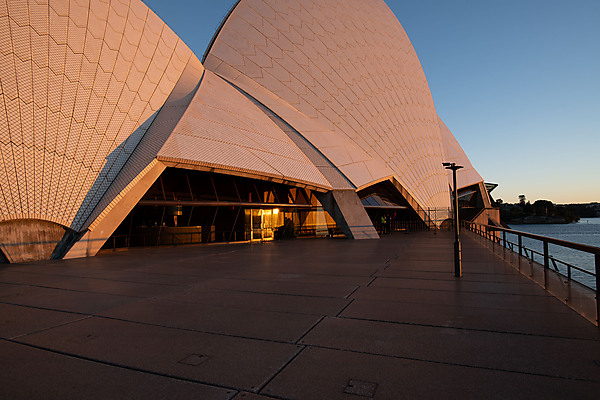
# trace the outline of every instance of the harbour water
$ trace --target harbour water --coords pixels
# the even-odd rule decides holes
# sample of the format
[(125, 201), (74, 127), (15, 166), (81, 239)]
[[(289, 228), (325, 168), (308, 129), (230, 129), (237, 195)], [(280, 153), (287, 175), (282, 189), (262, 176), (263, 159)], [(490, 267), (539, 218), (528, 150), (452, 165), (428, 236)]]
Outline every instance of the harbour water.
[[(511, 229), (543, 236), (550, 237), (566, 241), (600, 247), (600, 218), (582, 218), (579, 222), (567, 224), (530, 224), (510, 225)], [(549, 249), (550, 256), (557, 260), (565, 262), (594, 273), (595, 263), (594, 256), (591, 254), (550, 244)], [(593, 276), (576, 271), (574, 271), (572, 275), (574, 279), (582, 283), (591, 288), (595, 288), (595, 280)], [(528, 248), (543, 254), (543, 246), (540, 241), (523, 238), (523, 245)], [(508, 235), (507, 240), (517, 243), (517, 238), (513, 235)], [(558, 268), (566, 274), (566, 268), (561, 263), (557, 263)], [(536, 261), (543, 263), (542, 256), (534, 255)]]

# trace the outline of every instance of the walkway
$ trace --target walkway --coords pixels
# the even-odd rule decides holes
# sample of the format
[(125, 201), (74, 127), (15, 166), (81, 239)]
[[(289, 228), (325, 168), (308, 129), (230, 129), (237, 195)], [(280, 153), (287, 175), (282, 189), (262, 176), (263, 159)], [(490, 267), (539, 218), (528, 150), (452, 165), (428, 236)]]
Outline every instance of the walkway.
[(417, 234), (395, 234), (376, 241), (351, 241), (335, 239), (285, 241), (267, 244), (146, 249), (106, 254), (96, 258), (0, 266), (0, 399), (62, 398), (101, 399), (313, 399), (488, 398), (597, 398), (600, 391), (600, 330), (553, 298), (468, 237), (463, 241), (464, 277), (457, 281), (453, 276), (451, 234), (426, 232)]

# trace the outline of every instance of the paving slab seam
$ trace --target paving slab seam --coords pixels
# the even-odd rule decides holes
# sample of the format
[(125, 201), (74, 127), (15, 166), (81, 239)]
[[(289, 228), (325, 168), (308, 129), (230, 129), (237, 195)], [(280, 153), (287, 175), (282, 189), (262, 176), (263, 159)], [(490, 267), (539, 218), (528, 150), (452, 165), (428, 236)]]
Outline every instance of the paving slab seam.
[(359, 285), (355, 287), (351, 292), (352, 293), (350, 293), (345, 296), (344, 295), (344, 299), (349, 299), (351, 295), (352, 296), (358, 289), (360, 289), (361, 286)]
[(95, 314), (72, 311), (44, 307), (28, 305), (3, 301), (0, 301), (0, 304), (12, 305), (15, 306), (41, 310), (59, 312), (63, 313), (72, 314), (86, 316), (92, 316)]
[[(285, 295), (299, 297), (319, 298), (332, 299), (343, 299), (347, 297), (324, 296), (320, 295), (307, 295), (303, 294), (281, 293), (277, 293), (265, 291), (239, 290), (241, 289), (217, 289), (219, 290), (235, 292), (247, 293), (264, 294), (274, 295), (276, 294), (281, 295)], [(352, 292), (356, 291), (360, 286), (357, 286)], [(208, 287), (207, 289), (216, 290), (212, 288)], [(349, 294), (345, 296), (351, 296)]]
[[(52, 308), (16, 303), (0, 300), (0, 304), (4, 304), (16, 306), (42, 310), (59, 312), (71, 314), (90, 316), (99, 316), (98, 313), (104, 312), (113, 308), (121, 306), (119, 305), (111, 305), (106, 308), (89, 313), (75, 311), (55, 308)], [(131, 300), (126, 304), (131, 305), (149, 299), (153, 299), (156, 297), (129, 297), (120, 295), (106, 294), (105, 295), (120, 297), (126, 297)], [(90, 292), (82, 292), (85, 293), (92, 293)]]
[(295, 344), (296, 340), (287, 341), (283, 340), (269, 339), (248, 336), (229, 334), (218, 332), (178, 327), (144, 322), (118, 318), (100, 315), (93, 315), (93, 317), (110, 320), (132, 323), (149, 326), (171, 329), (190, 332), (201, 333), (219, 336), (253, 340), (272, 343), (289, 344)]
[[(464, 271), (465, 266), (469, 267), (470, 262), (463, 259), (462, 261), (463, 269), (463, 278), (465, 274), (472, 275), (487, 275), (514, 276), (516, 277), (520, 275), (515, 273), (511, 268), (508, 273), (500, 273), (496, 272), (492, 273), (491, 272), (471, 271)], [(401, 268), (401, 272), (424, 272), (434, 274), (446, 274), (453, 277), (453, 265), (449, 265), (448, 271), (432, 270), (419, 269), (407, 268)], [(431, 261), (426, 264), (429, 264), (435, 261)]]
[(104, 292), (91, 291), (87, 291), (72, 289), (63, 288), (52, 286), (39, 285), (27, 284), (21, 284), (8, 282), (4, 282), (0, 281), (2, 284), (18, 286), (25, 287), (31, 287), (48, 289), (59, 290), (68, 292), (83, 293), (91, 294), (110, 295), (129, 298), (134, 299), (142, 299), (147, 297), (127, 295), (123, 294), (119, 294)]
[(216, 256), (225, 255), (241, 251), (244, 244), (249, 248), (250, 246), (259, 245), (259, 243), (253, 243), (246, 241), (237, 241), (235, 242), (221, 242), (197, 244), (189, 244), (181, 246), (175, 246), (163, 245), (159, 247), (157, 246), (153, 246), (126, 248), (115, 250), (100, 250), (96, 256), (109, 257), (118, 257), (130, 253), (145, 253), (148, 249), (157, 250), (162, 250), (164, 251), (176, 249), (182, 247), (186, 247), (190, 249), (197, 250), (203, 249), (218, 250), (225, 249), (233, 245), (239, 246), (240, 248), (227, 251), (214, 251), (204, 256)]
[(283, 397), (279, 397), (274, 395), (269, 394), (269, 395), (261, 393), (260, 394), (247, 391), (247, 390), (244, 391), (239, 393), (236, 395), (240, 395), (244, 398), (245, 394), (256, 394), (260, 396), (261, 398), (277, 400), (293, 400), (288, 398)]
[[(323, 296), (299, 295), (295, 294), (283, 293), (263, 293), (272, 296), (289, 297), (287, 296), (296, 297), (312, 297), (323, 298)], [(224, 295), (228, 292), (246, 292), (244, 291), (225, 289), (213, 288), (209, 288), (208, 291), (215, 292), (222, 292)], [(168, 297), (174, 295), (171, 293), (162, 294), (157, 295), (155, 296), (161, 298), (164, 297)], [(194, 303), (192, 302), (182, 301), (178, 300), (168, 300), (173, 302)], [(344, 298), (336, 297), (325, 297), (331, 299), (337, 299), (339, 300)], [(351, 292), (354, 293), (357, 288), (360, 288), (360, 285)], [(263, 294), (262, 292), (254, 294)]]
[(195, 379), (186, 378), (174, 375), (154, 371), (113, 362), (110, 361), (97, 359), (80, 355), (36, 345), (15, 340), (8, 340), (0, 338), (0, 340), (21, 345), (32, 348), (77, 359), (119, 368), (148, 374), (192, 383), (196, 383), (219, 388), (228, 390), (232, 390), (236, 392), (232, 397), (245, 390), (246, 389), (237, 388), (220, 384), (217, 384)]
[(114, 279), (95, 277), (75, 275), (55, 274), (42, 273), (33, 271), (29, 272), (30, 271), (26, 272), (15, 270), (9, 272), (15, 272), (26, 275), (33, 274), (42, 277), (56, 277), (72, 279), (78, 279), (94, 281), (120, 282), (123, 283), (132, 283), (141, 285), (158, 286), (165, 286), (178, 288), (179, 287), (186, 287), (194, 284), (186, 284), (182, 285), (165, 283), (152, 283), (130, 280)]
[(212, 278), (212, 275), (208, 275), (206, 274), (200, 275), (185, 273), (165, 273), (153, 271), (143, 270), (139, 270), (141, 269), (133, 267), (129, 268), (119, 269), (119, 272), (132, 272), (147, 275), (154, 275), (158, 277), (187, 277), (208, 278)]
[[(520, 294), (500, 292), (484, 291), (460, 290), (460, 293), (486, 294), (497, 294), (501, 295), (510, 296), (528, 297), (532, 298), (535, 297), (539, 297), (543, 298), (547, 297), (556, 298), (550, 295), (546, 292), (542, 294)], [(419, 288), (403, 287), (391, 286), (372, 286), (378, 288), (395, 289), (408, 290), (420, 292), (426, 291), (429, 292), (437, 292), (456, 293), (456, 290), (435, 289)], [(378, 278), (383, 278), (381, 277), (375, 277)]]
[[(389, 267), (390, 267), (392, 260), (392, 258), (388, 259), (384, 262), (384, 265), (383, 270), (385, 270)], [(393, 258), (394, 260), (398, 257), (396, 256), (397, 257)]]
[[(424, 303), (415, 301), (401, 300), (384, 300), (365, 298), (359, 298), (352, 298), (355, 300), (361, 300), (377, 302), (385, 303), (402, 304), (430, 305), (431, 307), (439, 305), (446, 306), (449, 304), (440, 302), (434, 303)], [(495, 310), (512, 311), (519, 310), (521, 309), (509, 308), (504, 308), (491, 306), (461, 305), (460, 308), (471, 309), (484, 309)], [(548, 315), (559, 314), (569, 314), (573, 312), (573, 310), (567, 307), (564, 311), (544, 311), (544, 313)], [(526, 312), (537, 313), (537, 311), (525, 310)]]
[(279, 368), (261, 387), (259, 387), (255, 393), (260, 394), (277, 376), (289, 365), (306, 349), (306, 346), (301, 346), (290, 359)]
[[(365, 273), (360, 275), (338, 274), (322, 274), (310, 273), (298, 270), (296, 271), (282, 271), (275, 274), (284, 275), (294, 275), (309, 278), (318, 277), (322, 277), (336, 279), (341, 277), (345, 278), (368, 279), (375, 273), (370, 270)], [(266, 278), (262, 279), (241, 277), (235, 274), (233, 275), (220, 275), (220, 278), (225, 279), (249, 281), (268, 282), (283, 282), (303, 284), (311, 284), (313, 283), (299, 282), (292, 282), (289, 280), (273, 278)], [(268, 273), (273, 274), (273, 270), (258, 270), (252, 269), (252, 272), (259, 273)], [(321, 285), (328, 285), (331, 283), (321, 283)], [(251, 266), (246, 269), (250, 270)], [(240, 271), (247, 271), (244, 269)]]
[[(240, 280), (246, 282), (280, 282), (300, 284), (313, 285), (313, 282), (293, 282), (288, 279), (274, 278), (265, 278), (261, 279), (257, 278), (247, 278), (242, 276), (234, 275), (226, 275), (221, 277), (221, 279), (234, 280)], [(361, 278), (365, 279), (371, 277), (373, 274), (369, 276), (359, 276), (337, 275), (315, 274), (293, 273), (289, 273), (287, 274), (298, 276), (305, 277), (309, 278), (318, 276), (319, 277), (328, 277), (335, 278), (346, 277)], [(348, 285), (343, 283), (339, 284), (329, 282), (325, 283), (318, 283), (316, 284), (323, 285), (341, 286)], [(202, 284), (202, 282), (199, 282), (195, 284)]]
[(335, 316), (335, 317), (339, 317), (341, 313), (345, 311), (355, 300), (356, 299), (351, 299), (351, 301), (338, 312)]
[[(274, 398), (280, 400), (299, 400), (299, 398), (297, 397), (273, 397), (273, 395), (266, 393), (257, 393), (261, 396), (264, 396), (268, 398)], [(357, 400), (372, 400), (372, 398), (361, 397), (357, 397)], [(267, 388), (265, 390), (267, 391), (271, 389)]]
[(42, 329), (36, 331), (30, 332), (12, 337), (5, 340), (12, 341), (17, 341), (15, 340), (26, 336), (33, 335), (51, 330), (57, 328), (66, 326), (75, 323), (86, 320), (92, 318), (91, 314), (87, 316), (70, 321), (60, 324), (52, 326)]
[[(294, 267), (300, 268), (294, 271), (303, 271), (301, 272), (292, 272), (284, 269), (278, 273), (297, 273), (301, 275), (316, 276), (331, 276), (335, 277), (340, 276), (362, 277), (364, 278), (369, 276), (373, 273), (366, 273), (375, 267), (357, 267), (353, 269), (355, 271), (360, 269), (365, 271), (365, 274), (355, 275), (350, 275), (346, 273), (342, 274), (343, 273), (336, 274), (329, 272), (330, 273), (320, 272), (315, 272), (305, 269), (305, 264), (299, 264)], [(273, 270), (262, 266), (263, 265), (254, 265), (250, 264), (250, 267), (255, 268), (254, 270), (257, 272), (273, 273)], [(313, 260), (305, 260), (304, 263), (309, 262), (313, 262)], [(339, 262), (331, 263), (332, 264), (339, 265)], [(365, 260), (365, 263), (369, 261), (370, 260)]]
[(388, 262), (386, 262), (383, 268), (383, 271), (387, 270), (392, 264), (391, 265), (391, 260), (388, 260)]
[[(410, 280), (435, 281), (438, 282), (452, 282), (456, 280), (453, 273), (449, 273), (443, 272), (447, 278), (412, 277), (408, 276), (404, 277), (392, 276), (383, 276), (377, 275), (374, 277), (381, 278), (391, 279)], [(528, 281), (522, 282), (501, 282), (486, 280), (471, 280), (467, 274), (471, 274), (463, 271), (463, 275), (460, 279), (464, 282), (475, 283), (490, 283), (510, 286), (517, 285), (529, 285), (532, 283)], [(429, 274), (435, 271), (425, 271), (421, 270), (413, 272), (421, 272)], [(403, 273), (406, 270), (402, 270)]]
[[(214, 307), (225, 308), (229, 310), (256, 311), (260, 311), (260, 308), (251, 308), (239, 306), (231, 306), (229, 305), (225, 306), (215, 305), (209, 302), (205, 303), (198, 301), (192, 301), (174, 300), (167, 298), (172, 294), (166, 294), (164, 298), (162, 297), (154, 297), (143, 299), (141, 300), (159, 300), (166, 301), (172, 303), (176, 303), (188, 305), (202, 305), (210, 307)], [(275, 311), (271, 311), (279, 314), (294, 315), (299, 315), (316, 317), (317, 316), (322, 316), (322, 313), (311, 313), (280, 310)], [(344, 309), (353, 301), (351, 301), (343, 307)], [(347, 299), (345, 298), (334, 298), (340, 300)], [(281, 296), (289, 296), (285, 294)], [(311, 296), (305, 296), (308, 297), (313, 297)]]
[(317, 321), (311, 327), (298, 337), (298, 339), (293, 343), (297, 345), (299, 341), (301, 341), (307, 335), (320, 323), (327, 317), (323, 316)]
[(315, 348), (353, 353), (358, 354), (377, 356), (395, 359), (399, 359), (411, 361), (415, 361), (443, 365), (461, 367), (484, 370), (535, 376), (573, 381), (592, 383), (600, 383), (600, 380), (581, 378), (568, 377), (564, 376), (530, 372), (488, 367), (468, 364), (454, 363), (436, 360), (423, 359), (411, 357), (392, 355), (381, 353), (361, 351), (327, 346), (304, 343), (303, 345), (308, 348)]
[(478, 328), (472, 328), (452, 326), (441, 325), (423, 324), (411, 322), (402, 322), (385, 320), (342, 316), (335, 316), (338, 318), (352, 320), (368, 321), (373, 322), (378, 322), (401, 325), (416, 326), (429, 327), (447, 329), (452, 329), (469, 331), (497, 333), (504, 334), (528, 336), (575, 340), (584, 340), (594, 342), (600, 341), (600, 339), (585, 338), (550, 335), (532, 333), (495, 330)]

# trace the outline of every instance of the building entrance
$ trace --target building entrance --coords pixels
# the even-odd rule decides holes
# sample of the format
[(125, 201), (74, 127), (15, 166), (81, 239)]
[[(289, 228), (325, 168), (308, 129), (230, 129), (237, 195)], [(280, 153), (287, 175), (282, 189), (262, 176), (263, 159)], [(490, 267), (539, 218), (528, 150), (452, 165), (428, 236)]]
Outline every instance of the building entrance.
[(279, 218), (279, 209), (245, 209), (246, 217), (249, 221), (247, 225), (251, 241), (257, 241), (274, 240), (274, 229), (279, 226), (278, 222)]

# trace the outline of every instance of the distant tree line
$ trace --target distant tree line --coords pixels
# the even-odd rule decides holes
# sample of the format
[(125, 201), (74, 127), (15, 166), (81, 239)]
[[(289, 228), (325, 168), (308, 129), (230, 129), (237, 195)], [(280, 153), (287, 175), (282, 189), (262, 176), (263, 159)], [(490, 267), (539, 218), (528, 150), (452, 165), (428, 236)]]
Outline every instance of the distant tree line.
[(514, 204), (504, 203), (502, 199), (497, 199), (495, 203), (500, 207), (501, 221), (508, 224), (563, 223), (577, 222), (580, 218), (595, 217), (600, 217), (600, 203), (576, 204), (568, 204), (558, 205), (548, 200), (536, 200), (533, 204), (527, 200), (525, 195), (519, 195), (519, 202)]

